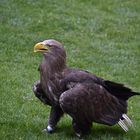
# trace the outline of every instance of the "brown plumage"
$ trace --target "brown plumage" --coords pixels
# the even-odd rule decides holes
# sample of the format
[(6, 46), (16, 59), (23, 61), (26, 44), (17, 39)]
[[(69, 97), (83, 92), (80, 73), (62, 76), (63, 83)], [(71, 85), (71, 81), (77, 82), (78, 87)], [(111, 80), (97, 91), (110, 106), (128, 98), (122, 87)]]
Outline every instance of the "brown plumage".
[(43, 53), (43, 60), (39, 66), (40, 76), (40, 80), (35, 83), (33, 87), (33, 90), (35, 94), (43, 103), (51, 106), (51, 110), (49, 118), (48, 125), (44, 131), (53, 132), (55, 128), (57, 123), (62, 115), (66, 113), (71, 116), (73, 121), (72, 124), (74, 129), (77, 136), (80, 137), (88, 132), (92, 126), (92, 122), (95, 122), (108, 125), (113, 125), (118, 123), (125, 131), (128, 131), (128, 127), (131, 123), (131, 120), (126, 116), (127, 110), (127, 102), (128, 98), (134, 95), (140, 95), (139, 93), (134, 92), (130, 89), (126, 87), (122, 84), (120, 84), (100, 78), (86, 71), (78, 69), (74, 69), (67, 67), (66, 62), (66, 54), (62, 44), (57, 41), (50, 39), (36, 44), (34, 47), (34, 51)]

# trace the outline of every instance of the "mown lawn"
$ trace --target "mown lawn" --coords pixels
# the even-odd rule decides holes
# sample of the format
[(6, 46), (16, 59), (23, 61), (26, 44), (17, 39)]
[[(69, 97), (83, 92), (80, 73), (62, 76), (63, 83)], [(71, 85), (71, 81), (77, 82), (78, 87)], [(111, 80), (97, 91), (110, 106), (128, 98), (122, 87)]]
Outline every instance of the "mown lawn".
[[(41, 61), (42, 55), (32, 53), (34, 44), (48, 38), (53, 38), (63, 43), (67, 52), (68, 57), (67, 62), (69, 66), (84, 69), (104, 78), (124, 83), (136, 91), (140, 91), (140, 1), (138, 0), (89, 0), (9, 0), (0, 0), (0, 140), (63, 140), (75, 140), (76, 138), (71, 127), (71, 120), (67, 115), (62, 119), (58, 125), (57, 132), (51, 135), (42, 133), (41, 130), (45, 127), (50, 107), (45, 106), (36, 99), (32, 91), (32, 84), (39, 78), (39, 74), (37, 70), (39, 62)], [(140, 97), (134, 97), (129, 100), (128, 114), (134, 123), (133, 127), (128, 133), (124, 133), (117, 125), (112, 127), (97, 124), (93, 124), (93, 128), (91, 134), (85, 139), (90, 140), (94, 139), (107, 140), (140, 140)]]

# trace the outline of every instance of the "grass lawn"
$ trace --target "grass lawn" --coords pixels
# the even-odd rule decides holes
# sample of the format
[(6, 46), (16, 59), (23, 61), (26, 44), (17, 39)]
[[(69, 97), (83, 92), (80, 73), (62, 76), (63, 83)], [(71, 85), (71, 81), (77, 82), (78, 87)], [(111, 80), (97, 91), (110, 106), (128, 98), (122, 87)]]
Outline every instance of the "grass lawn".
[[(48, 38), (53, 38), (63, 43), (67, 52), (67, 62), (69, 66), (76, 67), (87, 70), (101, 77), (115, 81), (124, 83), (136, 91), (140, 91), (140, 0), (105, 0), (52, 0), (0, 0), (0, 140), (75, 140), (77, 139), (74, 134), (71, 125), (71, 119), (67, 115), (59, 122), (57, 132), (51, 135), (42, 133), (41, 130), (45, 127), (50, 108), (44, 105), (37, 99), (35, 97), (32, 91), (32, 84), (40, 77), (37, 69), (42, 57), (41, 55), (32, 53), (34, 44)], [(93, 124), (92, 133), (85, 139), (90, 140), (95, 139), (106, 140), (140, 140), (140, 97), (134, 97), (129, 100), (128, 116), (133, 120), (134, 124), (133, 128), (128, 133), (124, 133), (117, 125), (112, 127), (97, 124)]]

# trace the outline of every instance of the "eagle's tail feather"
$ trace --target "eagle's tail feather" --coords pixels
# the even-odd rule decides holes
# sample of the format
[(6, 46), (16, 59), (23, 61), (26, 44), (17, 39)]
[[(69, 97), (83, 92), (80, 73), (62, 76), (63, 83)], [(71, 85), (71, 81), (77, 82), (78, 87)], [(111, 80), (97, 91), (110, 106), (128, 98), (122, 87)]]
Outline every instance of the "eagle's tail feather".
[(140, 95), (140, 93), (136, 92), (133, 92), (130, 88), (126, 87), (122, 84), (113, 82), (108, 80), (105, 80), (104, 83), (105, 85), (104, 86), (111, 94), (120, 99), (124, 100), (128, 100), (131, 96)]
[(124, 114), (121, 116), (125, 119), (123, 120), (129, 125), (127, 126), (132, 126), (133, 123), (132, 122), (130, 118), (125, 114)]
[(123, 114), (121, 119), (120, 119), (118, 123), (122, 129), (126, 132), (130, 129), (128, 127), (132, 126), (132, 122), (129, 117), (125, 114)]
[(128, 126), (124, 123), (124, 121), (120, 119), (118, 123), (125, 132), (129, 131), (128, 130)]

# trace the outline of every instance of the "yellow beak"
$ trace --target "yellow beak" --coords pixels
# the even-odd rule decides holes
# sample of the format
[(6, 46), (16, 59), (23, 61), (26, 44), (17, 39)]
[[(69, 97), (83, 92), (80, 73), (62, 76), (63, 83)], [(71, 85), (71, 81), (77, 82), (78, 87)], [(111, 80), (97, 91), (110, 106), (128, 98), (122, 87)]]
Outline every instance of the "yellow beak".
[(48, 51), (48, 47), (46, 46), (41, 42), (37, 43), (34, 47), (34, 52), (44, 52)]

